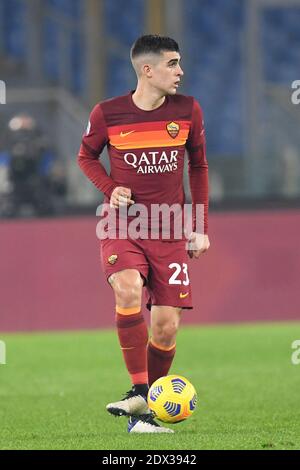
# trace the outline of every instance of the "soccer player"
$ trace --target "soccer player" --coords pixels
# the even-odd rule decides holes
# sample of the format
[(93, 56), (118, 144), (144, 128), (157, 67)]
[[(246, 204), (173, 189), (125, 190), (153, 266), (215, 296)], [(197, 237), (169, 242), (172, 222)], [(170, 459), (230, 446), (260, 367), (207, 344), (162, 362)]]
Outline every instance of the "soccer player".
[[(199, 103), (192, 97), (176, 94), (183, 74), (178, 44), (173, 39), (156, 35), (146, 35), (137, 39), (131, 49), (131, 61), (137, 76), (137, 88), (126, 95), (104, 101), (96, 105), (91, 113), (88, 128), (83, 138), (78, 157), (78, 162), (82, 170), (98, 189), (105, 194), (105, 201), (109, 202), (112, 211), (120, 212), (120, 207), (127, 206), (128, 214), (138, 204), (150, 210), (153, 204), (184, 205), (183, 173), (186, 150), (188, 155), (189, 177), (193, 208), (200, 203), (204, 209), (204, 229), (202, 234), (195, 232), (195, 211), (193, 211), (193, 227), (188, 239), (193, 243), (186, 250), (186, 239), (175, 239), (172, 232), (167, 240), (162, 237), (161, 221), (158, 226), (158, 237), (154, 239), (143, 237), (109, 237), (100, 241), (103, 269), (114, 293), (116, 305), (116, 325), (121, 349), (132, 384), (132, 388), (123, 399), (107, 405), (107, 411), (116, 416), (129, 416), (128, 431), (138, 433), (174, 432), (168, 428), (157, 425), (147, 406), (147, 395), (149, 387), (158, 378), (168, 374), (175, 354), (177, 332), (182, 310), (192, 308), (191, 291), (188, 273), (188, 257), (197, 258), (209, 248), (209, 239), (207, 233), (208, 193), (208, 168), (205, 151), (205, 138), (202, 113)], [(148, 296), (147, 308), (151, 311), (151, 339), (141, 311), (143, 285), (147, 288)], [(106, 145), (110, 159), (111, 172), (109, 177), (98, 158)]]

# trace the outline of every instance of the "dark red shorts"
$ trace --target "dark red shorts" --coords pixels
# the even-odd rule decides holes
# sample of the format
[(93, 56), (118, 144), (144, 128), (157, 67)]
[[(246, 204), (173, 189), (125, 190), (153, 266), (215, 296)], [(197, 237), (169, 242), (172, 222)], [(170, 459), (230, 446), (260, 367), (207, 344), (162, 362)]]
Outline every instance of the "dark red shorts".
[(188, 271), (188, 255), (186, 249), (186, 241), (182, 240), (169, 242), (158, 240), (106, 239), (100, 241), (101, 249), (101, 259), (104, 272), (108, 278), (111, 275), (125, 269), (134, 269), (138, 270), (144, 279), (148, 294), (147, 306), (150, 310), (151, 305), (173, 306), (183, 308), (192, 308), (192, 302), (191, 289)]

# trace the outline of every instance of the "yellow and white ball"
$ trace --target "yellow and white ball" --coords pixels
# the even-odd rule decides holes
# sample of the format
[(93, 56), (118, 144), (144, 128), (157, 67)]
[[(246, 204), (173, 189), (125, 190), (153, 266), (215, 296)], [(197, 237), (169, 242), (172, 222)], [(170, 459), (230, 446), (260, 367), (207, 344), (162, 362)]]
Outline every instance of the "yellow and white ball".
[(148, 405), (158, 419), (167, 423), (174, 423), (185, 420), (192, 415), (196, 407), (197, 401), (197, 395), (194, 386), (184, 377), (177, 375), (169, 375), (160, 378), (153, 383), (149, 390), (148, 397)]

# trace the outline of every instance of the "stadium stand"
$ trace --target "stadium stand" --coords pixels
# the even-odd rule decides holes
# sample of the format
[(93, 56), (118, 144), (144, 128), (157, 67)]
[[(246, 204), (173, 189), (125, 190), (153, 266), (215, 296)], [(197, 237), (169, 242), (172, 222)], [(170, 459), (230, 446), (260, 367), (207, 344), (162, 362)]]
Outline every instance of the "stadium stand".
[[(299, 143), (298, 126), (294, 122), (295, 110), (285, 110), (282, 118), (283, 107), (288, 105), (291, 82), (297, 78), (300, 55), (300, 7), (294, 2), (259, 2), (259, 49), (257, 55), (262, 64), (262, 73), (257, 78), (257, 89), (264, 90), (259, 98), (258, 115), (253, 117), (248, 108), (252, 97), (249, 93), (248, 61), (247, 48), (248, 8), (250, 3), (246, 0), (233, 0), (226, 2), (219, 0), (190, 0), (181, 4), (181, 16), (177, 19), (181, 26), (178, 39), (181, 45), (185, 75), (181, 92), (193, 95), (200, 101), (204, 111), (206, 125), (208, 154), (211, 164), (212, 198), (228, 199), (249, 197), (276, 196), (296, 194), (289, 187), (295, 187), (299, 178), (291, 184), (281, 182), (281, 170), (288, 160), (288, 173), (298, 175), (297, 161), (291, 171), (289, 155), (298, 154)], [(29, 38), (30, 3), (23, 0), (0, 0), (0, 58), (2, 79), (10, 78), (10, 87), (55, 87), (62, 88), (85, 109), (86, 117), (95, 100), (123, 94), (135, 87), (135, 76), (128, 58), (129, 47), (137, 36), (146, 31), (147, 0), (127, 0), (125, 9), (122, 0), (102, 0), (97, 17), (101, 56), (98, 66), (101, 80), (97, 97), (97, 77), (93, 86), (96, 91), (91, 99), (87, 99), (91, 84), (90, 67), (93, 51), (89, 52), (87, 37), (90, 25), (86, 7), (87, 3), (82, 0), (39, 0), (34, 4), (40, 6), (41, 34), (40, 56), (41, 74), (32, 72), (32, 57), (33, 40)], [(65, 132), (72, 127), (72, 133), (67, 138), (78, 144), (86, 122), (67, 126)], [(249, 126), (250, 119), (259, 121), (257, 125), (264, 137), (259, 141), (258, 136), (252, 138), (252, 130)], [(248, 146), (251, 139), (257, 141), (256, 154), (267, 155), (251, 166), (254, 151)], [(261, 162), (264, 183), (251, 185)], [(69, 199), (73, 199), (75, 191), (72, 187), (75, 175), (70, 168)], [(96, 197), (94, 191), (88, 190), (89, 197), (80, 194), (79, 200), (93, 201)], [(273, 130), (283, 121), (284, 132), (279, 137)], [(57, 149), (58, 153), (70, 165), (70, 156)], [(269, 173), (270, 155), (276, 156), (276, 161)], [(12, 115), (6, 106), (7, 120)], [(166, 2), (166, 14), (170, 11)], [(90, 49), (96, 42), (90, 41)], [(55, 129), (49, 129), (51, 135)], [(93, 60), (98, 61), (96, 54)]]

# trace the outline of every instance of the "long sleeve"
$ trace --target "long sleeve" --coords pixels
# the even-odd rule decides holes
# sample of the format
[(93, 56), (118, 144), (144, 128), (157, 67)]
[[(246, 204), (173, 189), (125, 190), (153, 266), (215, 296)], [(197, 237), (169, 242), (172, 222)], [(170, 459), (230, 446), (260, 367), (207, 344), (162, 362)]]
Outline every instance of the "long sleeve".
[[(189, 135), (186, 146), (189, 157), (188, 165), (189, 173), (189, 179), (192, 199), (193, 211), (193, 231), (196, 231), (196, 205), (199, 204), (203, 205), (204, 210), (202, 223), (205, 235), (208, 231), (208, 210), (209, 200), (208, 169), (208, 165), (206, 157), (206, 149), (205, 132), (202, 111), (198, 102), (194, 99), (192, 114), (192, 121)], [(199, 227), (199, 220), (197, 225)]]
[(77, 161), (81, 169), (94, 185), (109, 198), (114, 189), (117, 185), (110, 176), (108, 176), (104, 167), (100, 162), (99, 159), (100, 154), (105, 146), (108, 142), (108, 138), (106, 125), (100, 105), (98, 103), (91, 112), (89, 123), (86, 132), (83, 137), (79, 152)]

